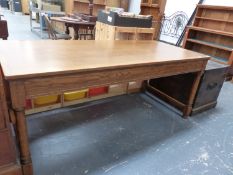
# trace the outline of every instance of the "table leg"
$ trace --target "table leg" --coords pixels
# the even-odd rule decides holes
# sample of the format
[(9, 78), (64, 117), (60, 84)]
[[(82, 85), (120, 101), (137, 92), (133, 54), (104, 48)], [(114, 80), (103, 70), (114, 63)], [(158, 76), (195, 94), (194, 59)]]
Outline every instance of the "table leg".
[(25, 98), (26, 100), (24, 85), (22, 82), (10, 82), (9, 85), (10, 89), (11, 101), (11, 105), (14, 111), (16, 119), (16, 133), (18, 141), (20, 156), (20, 162), (22, 167), (23, 173), (23, 175), (33, 175), (33, 170), (31, 157), (30, 152), (28, 137), (27, 125), (25, 115)]
[(16, 115), (16, 129), (19, 142), (20, 158), (21, 163), (23, 172), (23, 175), (32, 175), (33, 173), (32, 162), (31, 158), (29, 145), (27, 131), (27, 126), (26, 121), (24, 108), (20, 108), (22, 109), (16, 109), (14, 110)]
[(192, 87), (188, 102), (188, 103), (184, 109), (183, 112), (183, 117), (186, 118), (191, 115), (192, 109), (192, 108), (196, 94), (196, 93), (198, 89), (199, 85), (203, 72), (203, 71), (199, 72), (198, 72), (193, 84)]

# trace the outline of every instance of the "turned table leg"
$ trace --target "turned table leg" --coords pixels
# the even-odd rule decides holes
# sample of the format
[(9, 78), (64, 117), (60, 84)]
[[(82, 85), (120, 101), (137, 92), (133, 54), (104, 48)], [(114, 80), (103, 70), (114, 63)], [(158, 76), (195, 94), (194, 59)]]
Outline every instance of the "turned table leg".
[(15, 109), (16, 121), (16, 129), (19, 143), (20, 157), (20, 161), (22, 166), (23, 174), (26, 175), (31, 175), (33, 174), (32, 163), (30, 152), (28, 137), (28, 134), (26, 121), (24, 108), (20, 108), (22, 109)]
[(191, 115), (192, 111), (192, 109), (195, 98), (199, 85), (202, 75), (204, 72), (207, 62), (205, 62), (203, 63), (203, 67), (202, 71), (198, 72), (192, 86), (191, 92), (189, 97), (187, 106), (184, 108), (183, 113), (183, 117), (186, 118)]
[(23, 175), (33, 175), (32, 161), (31, 158), (29, 145), (27, 125), (25, 115), (25, 99), (26, 99), (24, 86), (23, 82), (17, 82), (12, 81), (14, 82), (10, 82), (9, 86), (10, 88), (11, 101), (11, 105), (14, 111), (16, 120), (16, 133), (18, 141), (19, 150), (20, 154), (20, 162), (22, 167), (23, 173)]

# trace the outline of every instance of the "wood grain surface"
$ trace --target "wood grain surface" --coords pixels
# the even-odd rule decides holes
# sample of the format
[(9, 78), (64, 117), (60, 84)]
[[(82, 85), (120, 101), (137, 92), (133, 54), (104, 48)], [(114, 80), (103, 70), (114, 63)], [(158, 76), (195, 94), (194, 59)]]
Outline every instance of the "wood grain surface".
[(143, 66), (147, 65), (164, 64), (171, 62), (178, 62), (197, 61), (197, 59), (208, 59), (208, 56), (159, 42), (153, 41), (12, 41), (4, 42), (0, 42), (0, 62), (6, 79), (10, 79), (29, 78), (41, 76), (55, 75), (67, 73), (75, 73), (87, 71), (101, 70), (115, 68), (133, 67), (138, 65)]

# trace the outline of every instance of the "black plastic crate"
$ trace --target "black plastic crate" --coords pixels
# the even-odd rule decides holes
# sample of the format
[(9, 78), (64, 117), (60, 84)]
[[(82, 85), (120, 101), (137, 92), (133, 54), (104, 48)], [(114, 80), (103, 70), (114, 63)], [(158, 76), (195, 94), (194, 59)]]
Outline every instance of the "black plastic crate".
[(118, 13), (110, 11), (109, 13), (104, 12), (106, 11), (100, 10), (98, 14), (98, 19), (96, 19), (100, 22), (114, 26), (134, 27), (151, 28), (152, 26), (152, 16), (148, 18), (144, 19), (140, 18), (128, 17), (123, 17), (118, 15)]

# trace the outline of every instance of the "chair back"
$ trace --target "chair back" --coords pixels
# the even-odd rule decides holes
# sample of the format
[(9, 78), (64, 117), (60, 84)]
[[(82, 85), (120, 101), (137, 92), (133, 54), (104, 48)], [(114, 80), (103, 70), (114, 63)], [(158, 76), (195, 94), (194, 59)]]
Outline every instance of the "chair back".
[(57, 40), (57, 37), (55, 32), (49, 19), (48, 16), (44, 15), (43, 15), (45, 22), (47, 28), (48, 34), (49, 39), (56, 40)]

